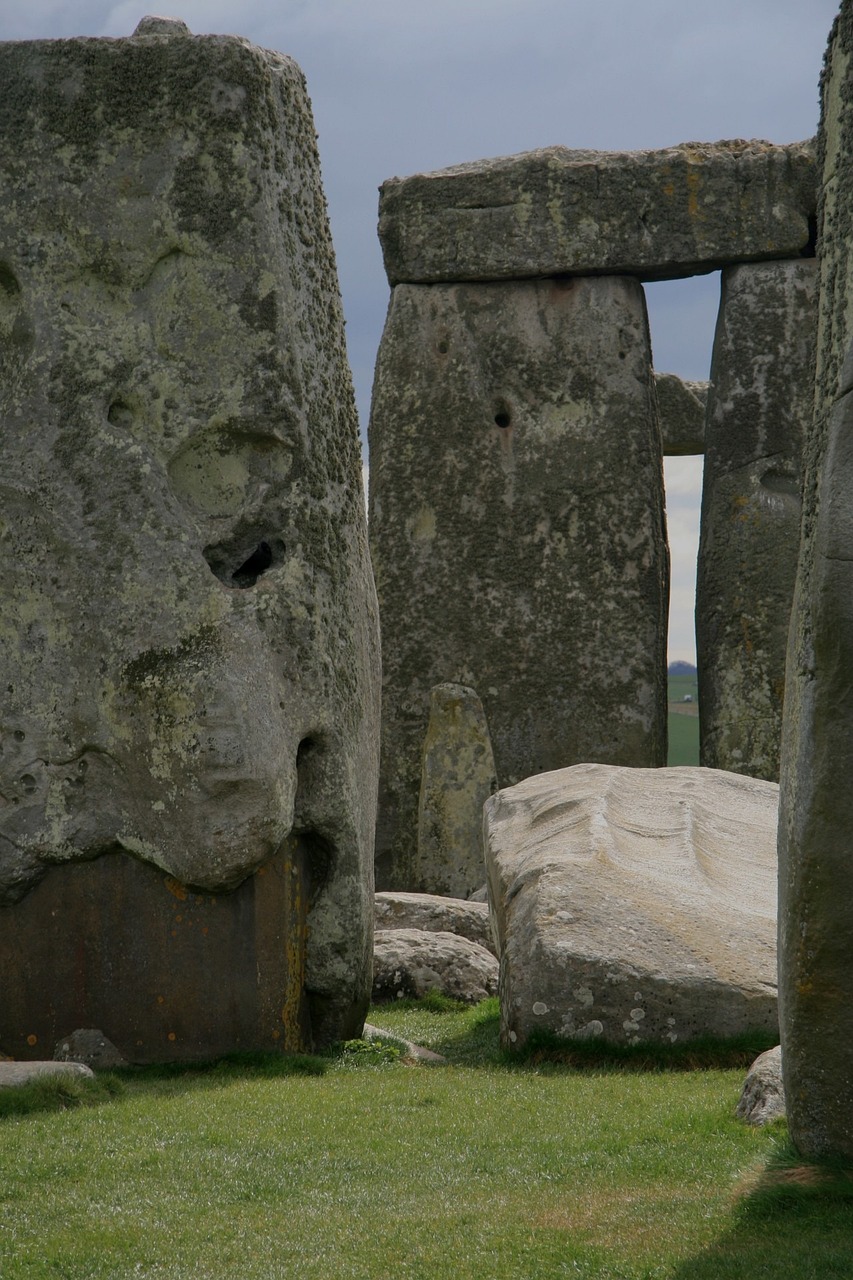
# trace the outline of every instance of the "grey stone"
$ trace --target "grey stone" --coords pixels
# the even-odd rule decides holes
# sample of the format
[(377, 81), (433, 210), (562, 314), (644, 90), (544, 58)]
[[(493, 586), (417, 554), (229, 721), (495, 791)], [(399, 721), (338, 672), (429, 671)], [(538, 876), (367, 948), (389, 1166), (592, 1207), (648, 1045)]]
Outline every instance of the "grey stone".
[(46, 1061), (31, 1061), (27, 1062), (9, 1061), (0, 1061), (0, 1088), (20, 1087), (39, 1079), (54, 1077), (80, 1079), (94, 1078), (94, 1072), (87, 1066), (81, 1063)]
[(495, 945), (491, 930), (488, 902), (409, 892), (380, 892), (375, 897), (375, 926), (377, 930), (398, 929), (416, 929), (454, 933), (477, 943), (494, 953)]
[(476, 688), (485, 710), (499, 782), (504, 786), (535, 773), (585, 760), (652, 766), (666, 762), (665, 647), (668, 561), (664, 535), (662, 466), (647, 321), (641, 286), (630, 278), (606, 278), (482, 285), (396, 287), (378, 358), (370, 425), (370, 535), (383, 630), (383, 729), (376, 872), (378, 888), (414, 889), (422, 746), (428, 727), (431, 688), (446, 680)]
[(853, 755), (853, 616), (853, 280), (853, 1), (844, 0), (831, 35), (822, 84), (822, 114), (819, 138), (819, 315), (817, 340), (815, 416), (807, 437), (802, 532), (786, 679), (779, 833), (779, 962), (781, 1038), (789, 1130), (795, 1145), (806, 1159), (853, 1161), (853, 863), (850, 852), (853, 823), (853, 789), (850, 784)]
[(814, 259), (737, 266), (722, 273), (722, 295), (714, 345), (707, 419), (700, 544), (697, 575), (696, 630), (700, 712), (701, 764), (778, 781), (787, 640), (800, 536), (803, 439), (813, 411), (817, 273)]
[(483, 885), (469, 895), (468, 901), (480, 903), (488, 903), (488, 885)]
[(133, 32), (133, 37), (155, 36), (164, 35), (168, 36), (181, 35), (191, 35), (190, 30), (186, 23), (180, 19), (155, 15), (149, 15), (142, 18)]
[(53, 1059), (58, 1061), (83, 1063), (87, 1066), (103, 1070), (110, 1070), (128, 1065), (127, 1061), (112, 1042), (98, 1029), (78, 1029), (60, 1040), (56, 1046)]
[(758, 1056), (751, 1066), (743, 1087), (736, 1109), (736, 1117), (756, 1126), (762, 1126), (784, 1118), (786, 1114), (784, 1089), (782, 1073), (782, 1059), (781, 1046), (777, 1046)]
[(654, 376), (659, 409), (662, 443), (664, 456), (684, 456), (703, 454), (705, 446), (705, 414), (710, 382), (683, 380), (675, 374), (655, 372)]
[(359, 1025), (369, 996), (378, 683), (377, 615), (367, 548), (358, 435), (313, 125), (302, 72), (290, 59), (229, 36), (138, 37), (0, 44), (0, 170), (8, 197), (0, 205), (0, 506), (5, 570), (0, 593), (0, 792), (0, 967), (5, 975), (0, 1040), (17, 1058), (28, 1056), (25, 1031), (52, 1045), (71, 1026), (98, 1026), (132, 1060), (321, 1043)]
[(433, 992), (468, 1003), (476, 1003), (498, 993), (498, 960), (485, 947), (453, 933), (415, 929), (377, 930), (375, 935), (374, 958), (373, 999), (377, 1004), (403, 998), (421, 998)]
[(714, 143), (687, 143), (661, 150), (622, 153), (571, 150), (558, 146), (387, 181), (381, 187), (379, 229), (390, 284), (541, 277), (565, 273), (633, 274), (647, 280), (685, 276), (744, 261), (794, 257), (809, 250), (816, 195), (814, 148), (810, 141), (781, 146), (764, 141), (733, 140)]
[(431, 689), (429, 718), (422, 750), (421, 782), (418, 812), (417, 859), (414, 888), (448, 896), (465, 897), (482, 883), (484, 868), (482, 812), (484, 802), (498, 788), (488, 724), (477, 692), (458, 684), (443, 683)]
[(730, 1036), (752, 1029), (776, 1027), (776, 819), (777, 785), (703, 768), (633, 769), (582, 765), (526, 780), (491, 797), (484, 808), (491, 907), (500, 958), (501, 1042), (519, 1048), (538, 1027), (567, 1038), (601, 1037), (615, 1043), (686, 1041), (703, 1035)]

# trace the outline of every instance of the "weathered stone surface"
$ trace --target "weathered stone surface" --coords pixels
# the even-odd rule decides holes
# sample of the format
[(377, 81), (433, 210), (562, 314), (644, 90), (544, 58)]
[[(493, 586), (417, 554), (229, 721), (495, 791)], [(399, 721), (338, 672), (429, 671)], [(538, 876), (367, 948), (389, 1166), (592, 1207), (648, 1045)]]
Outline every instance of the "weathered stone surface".
[(87, 1066), (103, 1070), (109, 1070), (127, 1065), (127, 1061), (112, 1042), (98, 1029), (78, 1029), (60, 1040), (54, 1051), (54, 1060), (59, 1061), (83, 1063)]
[(817, 341), (815, 417), (807, 437), (802, 534), (786, 679), (779, 834), (779, 952), (780, 1020), (789, 1130), (804, 1157), (853, 1162), (853, 861), (850, 856), (853, 827), (853, 680), (853, 448), (853, 98), (853, 1), (844, 0), (831, 36), (822, 85), (822, 118), (819, 136), (819, 316)]
[(377, 1003), (403, 998), (421, 998), (434, 991), (453, 999), (474, 1003), (495, 995), (498, 989), (498, 962), (494, 955), (484, 947), (456, 934), (415, 929), (394, 929), (376, 931), (374, 954), (373, 1000)]
[(722, 272), (722, 293), (713, 354), (707, 420), (700, 545), (697, 576), (696, 631), (700, 710), (701, 764), (778, 781), (787, 638), (800, 538), (803, 439), (813, 411), (817, 276), (814, 259), (738, 266)]
[(417, 929), (452, 933), (465, 937), (494, 952), (495, 946), (491, 930), (489, 911), (485, 898), (482, 902), (434, 895), (406, 892), (381, 892), (375, 896), (375, 926), (377, 930), (400, 929)]
[(782, 1060), (781, 1047), (777, 1046), (759, 1055), (753, 1063), (746, 1078), (736, 1110), (737, 1117), (752, 1125), (761, 1126), (785, 1117), (785, 1099), (782, 1072)]
[(488, 726), (481, 702), (475, 691), (458, 684), (443, 683), (431, 689), (428, 725), (422, 749), (421, 781), (418, 814), (417, 853), (415, 889), (426, 888), (438, 894), (465, 897), (481, 885), (484, 872), (482, 811), (485, 800), (498, 788)]
[[(236, 38), (152, 32), (127, 39), (43, 41), (0, 45), (0, 170), (7, 198), (0, 202), (0, 505), (5, 572), (0, 593), (0, 895), (1, 1043), (21, 1059), (76, 1026), (98, 1026), (130, 1060), (215, 1054), (234, 1047), (302, 1047), (360, 1027), (369, 994), (378, 642), (360, 477), (360, 451), (312, 121), (302, 73), (292, 61)], [(183, 935), (214, 897), (218, 924), (191, 944)], [(252, 986), (259, 1021), (245, 1021), (226, 993)], [(111, 954), (82, 931), (84, 919), (118, 948)], [(37, 904), (61, 910), (59, 920), (39, 915)]]
[(501, 1038), (504, 1046), (522, 1045), (536, 1027), (567, 1037), (600, 1036), (617, 1043), (685, 1041), (701, 1035), (727, 1036), (776, 1025), (775, 879), (776, 785), (723, 772), (694, 768), (647, 770), (580, 765), (523, 782), (492, 797), (484, 808), (491, 903), (500, 958)]
[(705, 446), (705, 414), (710, 382), (683, 380), (675, 374), (655, 372), (654, 376), (658, 403), (663, 451), (664, 456), (684, 456), (703, 454)]
[(400, 286), (395, 289), (378, 359), (370, 427), (370, 533), (383, 628), (383, 737), (376, 867), (378, 888), (414, 888), (421, 752), (428, 725), (430, 689), (451, 680), (476, 689), (484, 705), (500, 785), (584, 759), (650, 766), (664, 763), (666, 750), (665, 646), (668, 563), (664, 532), (661, 454), (642, 286), (632, 279), (603, 278), (488, 285)]
[(816, 192), (814, 149), (811, 141), (782, 146), (763, 141), (736, 140), (713, 143), (687, 143), (661, 150), (622, 153), (571, 150), (558, 146), (386, 181), (381, 187), (379, 229), (389, 283), (518, 279), (562, 274), (634, 274), (646, 280), (685, 276), (743, 261), (793, 257), (810, 251)]
[(12, 1062), (0, 1061), (0, 1088), (20, 1087), (40, 1078), (51, 1077), (82, 1078), (94, 1078), (94, 1073), (90, 1068), (80, 1063), (46, 1061)]

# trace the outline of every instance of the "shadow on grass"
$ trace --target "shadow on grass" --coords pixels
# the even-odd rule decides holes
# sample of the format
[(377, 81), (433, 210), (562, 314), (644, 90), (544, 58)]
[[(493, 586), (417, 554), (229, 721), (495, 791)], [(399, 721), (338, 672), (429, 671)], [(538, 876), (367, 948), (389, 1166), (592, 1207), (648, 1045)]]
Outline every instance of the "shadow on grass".
[(848, 1280), (853, 1276), (853, 1171), (805, 1163), (788, 1143), (746, 1192), (736, 1207), (733, 1227), (696, 1256), (684, 1262), (674, 1274), (673, 1280), (776, 1280)]
[(150, 1095), (176, 1094), (200, 1088), (225, 1088), (239, 1080), (322, 1075), (332, 1066), (332, 1058), (313, 1055), (285, 1055), (244, 1052), (209, 1062), (172, 1063), (125, 1067), (89, 1078), (56, 1076), (37, 1079), (26, 1085), (0, 1090), (0, 1120), (43, 1112), (53, 1112), (123, 1100), (141, 1086)]

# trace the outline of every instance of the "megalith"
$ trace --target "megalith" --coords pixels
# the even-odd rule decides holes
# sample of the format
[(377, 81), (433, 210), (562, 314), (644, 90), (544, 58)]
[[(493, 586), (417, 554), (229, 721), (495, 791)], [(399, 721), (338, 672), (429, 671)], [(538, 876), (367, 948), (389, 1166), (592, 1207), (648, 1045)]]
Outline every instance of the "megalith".
[(676, 374), (655, 371), (654, 375), (661, 429), (662, 449), (664, 456), (690, 456), (704, 453), (705, 443), (705, 418), (709, 387), (708, 381), (683, 380)]
[(803, 438), (813, 407), (817, 272), (815, 258), (738, 265), (722, 272), (721, 300), (713, 351), (706, 422), (701, 530), (697, 574), (696, 631), (700, 710), (700, 757), (702, 765), (778, 781), (787, 637), (800, 537)]
[(814, 418), (806, 442), (803, 522), (787, 670), (782, 754), (779, 838), (779, 975), (783, 1073), (789, 1129), (796, 1146), (807, 1158), (853, 1161), (853, 788), (853, 534), (853, 114), (853, 0), (844, 0), (831, 34), (822, 81), (822, 112), (818, 148), (819, 177), (818, 226), (819, 294)]
[(653, 766), (664, 764), (666, 752), (665, 648), (668, 572), (663, 506), (661, 446), (642, 286), (632, 277), (601, 277), (455, 285), (399, 285), (394, 289), (377, 363), (370, 427), (370, 536), (383, 627), (383, 724), (376, 868), (378, 888), (412, 889), (423, 750), (432, 687), (445, 681), (473, 687), (483, 703), (500, 785), (582, 760)]
[(0, 205), (0, 524), (5, 570), (0, 591), (0, 970), (0, 1047), (17, 1058), (39, 1057), (77, 1027), (99, 1027), (129, 1061), (198, 1058), (236, 1049), (301, 1049), (359, 1031), (371, 984), (372, 855), (378, 732), (378, 637), (361, 488), (357, 429), (311, 113), (302, 73), (291, 60), (234, 37), (192, 36), (181, 22), (146, 19), (133, 37), (0, 44), (0, 166), (6, 197)]
[(431, 689), (428, 723), (422, 749), (421, 781), (418, 810), (417, 858), (414, 891), (428, 884), (433, 893), (465, 898), (485, 883), (482, 806), (498, 787), (488, 726), (481, 702), (475, 691), (457, 684), (443, 683)]

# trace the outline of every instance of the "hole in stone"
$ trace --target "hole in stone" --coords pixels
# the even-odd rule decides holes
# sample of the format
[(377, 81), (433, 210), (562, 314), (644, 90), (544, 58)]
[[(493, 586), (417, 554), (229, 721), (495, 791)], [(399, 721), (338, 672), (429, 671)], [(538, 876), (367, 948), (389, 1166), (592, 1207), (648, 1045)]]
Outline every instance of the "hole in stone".
[(497, 426), (502, 429), (506, 429), (510, 427), (511, 423), (511, 416), (509, 408), (505, 403), (501, 402), (498, 406), (494, 417), (494, 421)]
[(36, 788), (35, 778), (31, 775), (25, 774), (21, 776), (20, 781), (25, 792), (32, 793)]
[(13, 735), (16, 741), (23, 741), (25, 738), (25, 732), (21, 730), (16, 730)]
[(214, 575), (227, 587), (245, 589), (253, 587), (262, 574), (282, 562), (285, 550), (284, 541), (279, 537), (272, 536), (262, 537), (262, 531), (255, 526), (247, 527), (241, 524), (228, 539), (205, 546), (202, 553)]
[(271, 566), (273, 559), (272, 549), (269, 543), (262, 540), (251, 554), (232, 574), (232, 579), (238, 586), (245, 588), (253, 586), (261, 575)]
[(809, 237), (808, 242), (801, 252), (801, 256), (806, 257), (815, 257), (817, 252), (818, 224), (816, 215), (810, 215), (808, 219), (808, 225)]
[(448, 342), (444, 338), (437, 343), (437, 348), (438, 352), (442, 354), (446, 354), (449, 350), (449, 346)]
[(7, 263), (0, 261), (0, 288), (10, 297), (17, 295), (21, 292), (20, 285), (14, 273)]
[(110, 404), (107, 414), (108, 421), (112, 424), (127, 427), (131, 425), (134, 416), (131, 407), (119, 398)]

